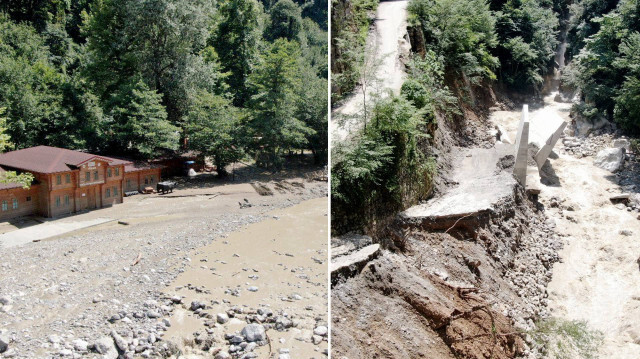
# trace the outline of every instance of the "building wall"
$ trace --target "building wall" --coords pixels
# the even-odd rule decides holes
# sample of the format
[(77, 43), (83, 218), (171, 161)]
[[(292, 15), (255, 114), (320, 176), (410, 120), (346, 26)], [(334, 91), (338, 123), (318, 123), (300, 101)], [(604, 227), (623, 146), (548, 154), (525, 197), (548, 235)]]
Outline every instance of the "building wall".
[[(50, 217), (56, 217), (73, 213), (75, 212), (75, 190), (72, 188), (66, 188), (62, 189), (56, 190), (50, 192), (49, 196), (51, 205), (51, 212)], [(65, 197), (69, 198), (66, 202)]]
[(149, 187), (156, 188), (157, 183), (161, 181), (161, 168), (151, 169), (132, 172), (126, 173), (123, 182), (123, 186), (126, 192), (133, 191), (143, 191), (145, 187)]
[[(116, 204), (122, 203), (123, 199), (122, 183), (121, 179), (116, 179), (111, 181), (106, 182), (102, 187), (102, 199), (103, 207), (107, 207)], [(119, 178), (123, 177), (122, 173)]]
[[(39, 207), (39, 194), (40, 190), (39, 185), (33, 185), (27, 190), (19, 188), (0, 190), (0, 221), (6, 221), (17, 217), (37, 214)], [(18, 209), (13, 209), (13, 199), (17, 199)], [(7, 209), (3, 211), (2, 203), (6, 200)]]
[[(80, 187), (104, 183), (105, 179), (106, 173), (107, 162), (101, 161), (92, 161), (85, 164), (83, 164), (79, 170), (79, 183), (78, 181)], [(89, 173), (89, 179), (87, 179), (87, 173)]]

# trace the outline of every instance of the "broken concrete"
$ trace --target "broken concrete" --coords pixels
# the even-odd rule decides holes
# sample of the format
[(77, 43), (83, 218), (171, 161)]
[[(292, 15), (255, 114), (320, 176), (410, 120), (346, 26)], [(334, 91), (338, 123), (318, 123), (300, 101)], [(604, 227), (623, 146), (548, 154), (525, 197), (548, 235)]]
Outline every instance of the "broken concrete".
[(524, 104), (523, 107), (516, 137), (515, 152), (515, 163), (513, 173), (520, 184), (524, 186), (526, 185), (527, 168), (528, 158), (529, 129), (530, 125), (528, 111), (528, 105)]
[(462, 154), (454, 166), (455, 170), (452, 180), (459, 184), (441, 196), (425, 203), (414, 206), (401, 213), (398, 218), (404, 227), (417, 227), (434, 231), (447, 230), (452, 234), (460, 232), (462, 237), (475, 236), (473, 228), (477, 228), (477, 222), (486, 220), (488, 216), (495, 214), (496, 209), (506, 202), (513, 201), (517, 183), (510, 172), (510, 168), (500, 168), (501, 159), (508, 156), (512, 158), (513, 146), (508, 144), (498, 144), (494, 147), (487, 149), (458, 149)]
[(77, 217), (49, 221), (44, 223), (2, 234), (0, 234), (0, 248), (6, 248), (23, 245), (35, 241), (39, 241), (95, 226), (114, 221), (114, 219), (106, 218), (99, 218), (87, 220), (77, 220)]
[(349, 254), (332, 259), (330, 270), (332, 283), (336, 282), (342, 277), (350, 277), (353, 273), (358, 272), (370, 261), (376, 258), (380, 252), (380, 244), (373, 244), (362, 248)]
[(536, 112), (536, 114), (530, 122), (529, 135), (529, 143), (536, 145), (539, 149), (534, 158), (538, 168), (540, 170), (553, 150), (553, 148), (562, 135), (567, 123), (554, 110), (545, 108)]

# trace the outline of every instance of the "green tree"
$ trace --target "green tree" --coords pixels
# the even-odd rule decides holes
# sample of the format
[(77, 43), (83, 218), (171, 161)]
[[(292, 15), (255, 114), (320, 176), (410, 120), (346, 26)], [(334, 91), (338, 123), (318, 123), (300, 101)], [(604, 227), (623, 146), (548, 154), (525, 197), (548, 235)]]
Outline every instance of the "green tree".
[(209, 41), (215, 48), (219, 56), (223, 71), (229, 73), (228, 82), (236, 106), (243, 106), (250, 96), (247, 81), (258, 56), (260, 43), (260, 36), (259, 19), (262, 11), (260, 5), (254, 0), (225, 0), (220, 3), (218, 11), (219, 22)]
[(265, 54), (250, 77), (250, 82), (254, 91), (250, 104), (252, 113), (249, 125), (250, 133), (255, 140), (253, 144), (253, 149), (257, 156), (258, 164), (279, 166), (282, 162), (282, 156), (285, 150), (305, 148), (307, 144), (307, 137), (315, 132), (296, 116), (296, 105), (297, 101), (296, 90), (300, 85), (299, 49), (297, 42), (290, 42), (282, 38), (276, 40)]
[[(19, 174), (14, 171), (6, 171), (2, 170), (4, 171), (0, 171), (0, 182), (5, 184), (10, 183), (17, 183), (22, 185), (25, 190), (29, 188), (34, 178), (31, 173), (21, 173)], [(6, 132), (6, 119), (3, 115), (6, 109), (4, 108), (0, 108), (0, 153), (4, 152), (13, 148), (13, 144), (10, 137)]]
[(130, 154), (139, 157), (149, 158), (158, 155), (167, 150), (176, 150), (178, 146), (179, 133), (178, 128), (172, 125), (167, 119), (167, 114), (161, 103), (161, 95), (147, 86), (141, 79), (130, 84), (123, 85), (119, 92), (113, 95), (108, 104), (110, 109), (109, 113), (110, 121), (105, 121), (105, 129), (103, 129), (108, 146), (109, 152)]
[(221, 96), (202, 91), (196, 96), (195, 104), (188, 115), (187, 127), (188, 131), (189, 147), (200, 152), (203, 156), (212, 158), (219, 176), (226, 176), (226, 166), (241, 159), (243, 154), (240, 138), (242, 130), (242, 111), (231, 104), (229, 100)]
[(265, 37), (270, 40), (274, 40), (280, 38), (284, 38), (288, 40), (297, 40), (302, 29), (302, 21), (301, 10), (299, 6), (291, 0), (280, 0), (269, 10), (270, 18), (270, 25), (266, 28)]

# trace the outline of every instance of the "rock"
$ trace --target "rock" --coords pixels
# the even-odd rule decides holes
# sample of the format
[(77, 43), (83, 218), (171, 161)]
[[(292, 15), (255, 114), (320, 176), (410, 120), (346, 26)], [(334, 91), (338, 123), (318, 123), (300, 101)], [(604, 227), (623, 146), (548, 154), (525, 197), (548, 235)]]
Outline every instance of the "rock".
[(206, 304), (198, 301), (192, 301), (190, 306), (190, 310), (195, 311), (199, 309), (204, 309), (206, 306)]
[(0, 304), (3, 305), (8, 305), (12, 303), (12, 301), (10, 297), (6, 296), (2, 296), (1, 298), (0, 296)]
[(613, 140), (612, 145), (615, 148), (623, 148), (627, 151), (629, 151), (630, 147), (630, 142), (628, 139), (620, 138), (621, 139), (617, 139)]
[(57, 344), (61, 342), (61, 340), (59, 336), (54, 334), (48, 337), (48, 341), (53, 344)]
[(258, 287), (254, 286), (249, 286), (247, 290), (251, 292), (256, 292), (258, 291)]
[(229, 317), (227, 314), (223, 313), (218, 313), (216, 317), (216, 321), (220, 324), (224, 324), (228, 322), (229, 321)]
[(625, 151), (623, 148), (608, 148), (610, 149), (605, 149), (598, 152), (594, 161), (594, 165), (603, 169), (607, 170), (611, 172), (615, 172), (621, 169), (623, 165), (624, 161), (624, 157)]
[(631, 195), (632, 194), (627, 193), (624, 193), (620, 194), (614, 195), (610, 197), (610, 201), (614, 202), (618, 201), (622, 201), (629, 200)]
[(81, 339), (77, 339), (72, 342), (72, 343), (75, 350), (81, 352), (86, 352), (88, 349), (88, 343), (85, 341)]
[(7, 351), (8, 350), (9, 342), (8, 338), (7, 338), (2, 335), (0, 335), (0, 353), (3, 353)]
[(150, 311), (148, 312), (147, 313), (147, 317), (152, 318), (152, 319), (159, 318), (160, 316), (160, 314), (156, 311)]
[(319, 326), (314, 329), (314, 333), (315, 335), (326, 336), (328, 332), (328, 328), (325, 326)]
[(242, 329), (241, 333), (248, 342), (253, 342), (262, 341), (266, 340), (266, 334), (264, 326), (257, 324), (249, 324)]
[(323, 337), (318, 335), (313, 335), (312, 337), (312, 341), (314, 345), (317, 345), (321, 343), (323, 339)]
[(73, 352), (71, 350), (67, 349), (64, 349), (59, 352), (59, 354), (60, 356), (65, 357), (69, 357), (73, 355)]
[(102, 337), (95, 342), (94, 345), (95, 350), (100, 354), (102, 354), (104, 359), (118, 359), (118, 352), (115, 346), (113, 339), (109, 337)]
[(619, 233), (620, 235), (627, 236), (632, 236), (633, 232), (630, 230), (620, 230)]
[(231, 357), (232, 356), (228, 353), (224, 351), (221, 351), (215, 355), (214, 359), (230, 359)]
[(117, 347), (123, 352), (128, 350), (128, 345), (126, 341), (114, 330), (113, 329), (110, 333)]

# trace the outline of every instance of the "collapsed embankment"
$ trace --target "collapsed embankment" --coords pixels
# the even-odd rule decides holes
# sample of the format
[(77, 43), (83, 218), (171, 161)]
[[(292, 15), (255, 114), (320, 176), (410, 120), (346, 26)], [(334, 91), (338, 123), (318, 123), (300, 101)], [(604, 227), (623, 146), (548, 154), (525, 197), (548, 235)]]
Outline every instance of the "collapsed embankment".
[(482, 215), (469, 215), (476, 223), (458, 228), (454, 225), (447, 230), (431, 231), (427, 228), (414, 226), (399, 217), (396, 226), (399, 234), (387, 244), (392, 250), (384, 249), (353, 277), (334, 276), (332, 292), (332, 354), (338, 358), (400, 358), (490, 358), (536, 357), (540, 348), (525, 334), (534, 329), (535, 319), (546, 315), (547, 294), (546, 287), (551, 278), (551, 267), (558, 258), (556, 253), (560, 243), (534, 202), (529, 201), (520, 187), (515, 187), (513, 195)]

